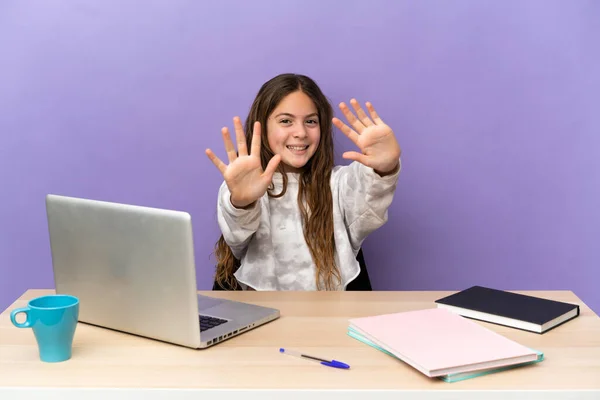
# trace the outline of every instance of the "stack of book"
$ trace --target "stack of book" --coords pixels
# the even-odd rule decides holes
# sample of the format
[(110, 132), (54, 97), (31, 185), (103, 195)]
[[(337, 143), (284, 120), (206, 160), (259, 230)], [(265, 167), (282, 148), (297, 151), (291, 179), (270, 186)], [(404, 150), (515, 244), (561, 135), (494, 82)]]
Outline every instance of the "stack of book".
[[(434, 308), (350, 319), (347, 335), (404, 362), (429, 377), (454, 382), (541, 362), (545, 355), (540, 351), (531, 349), (501, 335), (465, 316), (502, 324), (540, 332), (544, 332), (579, 315), (579, 307), (526, 296), (519, 299), (512, 297), (513, 293), (480, 287), (476, 287), (436, 301), (438, 308)], [(507, 294), (512, 302), (503, 301), (504, 306), (494, 306), (500, 297)], [(530, 325), (516, 322), (525, 318)], [(498, 313), (512, 316), (499, 318)]]

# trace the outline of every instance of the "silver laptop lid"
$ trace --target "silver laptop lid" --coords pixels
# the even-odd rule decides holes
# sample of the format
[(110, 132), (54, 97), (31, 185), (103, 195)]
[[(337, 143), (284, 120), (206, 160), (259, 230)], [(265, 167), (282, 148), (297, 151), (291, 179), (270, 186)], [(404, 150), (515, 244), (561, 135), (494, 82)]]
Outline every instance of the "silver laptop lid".
[(46, 198), (46, 203), (54, 276), (57, 293), (66, 293), (80, 297), (80, 321), (130, 333), (191, 347), (199, 347), (200, 336), (191, 215), (184, 212), (61, 196), (49, 194)]

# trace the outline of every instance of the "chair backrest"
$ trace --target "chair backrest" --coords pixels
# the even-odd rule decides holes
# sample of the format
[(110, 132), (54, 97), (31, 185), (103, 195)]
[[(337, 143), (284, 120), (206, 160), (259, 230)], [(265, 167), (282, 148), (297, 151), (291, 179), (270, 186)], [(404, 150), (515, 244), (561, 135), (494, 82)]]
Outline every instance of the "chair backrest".
[(351, 282), (347, 286), (346, 291), (372, 291), (372, 288), (362, 248), (360, 248), (357, 254), (357, 260), (359, 263), (360, 268), (359, 275)]
[[(346, 289), (348, 291), (372, 291), (372, 288), (362, 248), (360, 248), (356, 258), (359, 263), (360, 269), (359, 274), (353, 281), (349, 283)], [(241, 290), (239, 289), (234, 289), (226, 285), (226, 288), (222, 288), (215, 280), (213, 284), (212, 290), (222, 291), (225, 290)]]

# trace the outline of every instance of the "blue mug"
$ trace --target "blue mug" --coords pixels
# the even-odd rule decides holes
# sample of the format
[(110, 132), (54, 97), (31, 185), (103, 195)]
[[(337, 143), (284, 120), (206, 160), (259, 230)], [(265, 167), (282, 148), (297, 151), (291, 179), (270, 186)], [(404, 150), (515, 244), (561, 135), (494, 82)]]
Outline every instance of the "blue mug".
[[(79, 315), (79, 301), (77, 297), (66, 295), (47, 295), (30, 300), (27, 307), (15, 309), (10, 314), (11, 321), (17, 328), (32, 328), (38, 345), (40, 359), (45, 362), (58, 362), (70, 359), (72, 354), (72, 345)], [(26, 314), (26, 320), (22, 323), (16, 322), (16, 316), (20, 313)]]

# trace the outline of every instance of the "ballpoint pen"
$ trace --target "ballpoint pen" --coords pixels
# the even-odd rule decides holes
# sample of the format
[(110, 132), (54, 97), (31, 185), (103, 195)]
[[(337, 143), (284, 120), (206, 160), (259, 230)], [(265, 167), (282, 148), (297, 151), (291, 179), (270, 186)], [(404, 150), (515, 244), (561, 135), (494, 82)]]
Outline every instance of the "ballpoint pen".
[(328, 360), (300, 353), (295, 351), (289, 350), (283, 348), (279, 348), (280, 353), (281, 353), (301, 358), (307, 359), (318, 362), (323, 365), (336, 368), (345, 369), (349, 369), (350, 367), (349, 365), (339, 361), (335, 360)]

